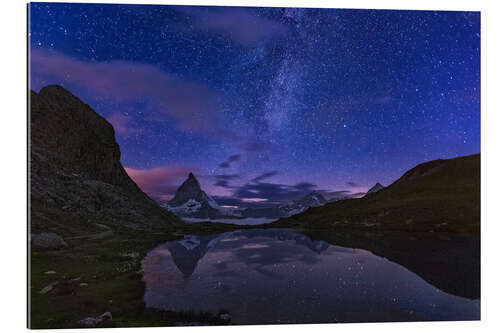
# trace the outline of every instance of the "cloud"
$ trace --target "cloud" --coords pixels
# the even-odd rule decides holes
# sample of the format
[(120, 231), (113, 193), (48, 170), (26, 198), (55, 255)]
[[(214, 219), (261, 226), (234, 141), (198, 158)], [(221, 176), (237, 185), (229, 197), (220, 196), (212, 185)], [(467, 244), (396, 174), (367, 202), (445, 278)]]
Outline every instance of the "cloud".
[(335, 191), (321, 190), (317, 192), (321, 193), (327, 200), (346, 198), (354, 197), (353, 196), (353, 195), (350, 191), (346, 190)]
[(241, 207), (245, 206), (245, 205), (242, 200), (235, 198), (231, 197), (217, 196), (212, 196), (212, 197), (219, 205), (224, 206), (236, 206)]
[(30, 88), (37, 91), (44, 86), (50, 84), (59, 84), (72, 89), (77, 89), (95, 98), (114, 102), (119, 105), (132, 105), (140, 101), (146, 101), (146, 108), (149, 112), (152, 119), (163, 121), (172, 119), (180, 130), (194, 132), (206, 132), (217, 133), (217, 110), (222, 97), (219, 92), (203, 84), (176, 77), (155, 66), (142, 63), (127, 61), (93, 62), (79, 60), (58, 52), (39, 49), (32, 49), (30, 53)]
[[(294, 185), (290, 185), (274, 183), (270, 183), (258, 181), (259, 182), (251, 182), (238, 187), (233, 187), (233, 194), (232, 198), (240, 200), (247, 203), (255, 199), (258, 200), (258, 203), (263, 204), (262, 199), (266, 199), (265, 202), (266, 206), (277, 204), (290, 202), (290, 201), (299, 199), (314, 191), (320, 193), (328, 200), (334, 199), (358, 197), (364, 193), (351, 193), (349, 190), (333, 191), (317, 189), (317, 185), (312, 183), (304, 182), (298, 183)], [(272, 172), (270, 172), (262, 175), (266, 176)]]
[(269, 203), (277, 204), (279, 203), (283, 203), (298, 199), (306, 195), (311, 192), (309, 188), (304, 189), (299, 186), (271, 183), (257, 182), (259, 183), (248, 183), (235, 189), (233, 195), (233, 197), (249, 202), (248, 200), (257, 199), (259, 200), (264, 199)]
[(193, 171), (193, 168), (181, 165), (176, 166), (160, 167), (156, 168), (139, 170), (141, 169), (125, 168), (127, 173), (141, 189), (156, 201), (163, 202), (171, 199), (178, 187), (178, 184), (186, 178), (189, 172)]
[(241, 155), (240, 154), (237, 154), (229, 156), (227, 160), (219, 164), (219, 167), (222, 168), (229, 168), (233, 162), (239, 161), (241, 157)]
[(233, 155), (229, 156), (228, 161), (230, 162), (237, 161), (239, 160), (241, 156), (238, 154)]
[(270, 171), (272, 172), (267, 172), (262, 174), (258, 176), (251, 180), (254, 182), (259, 182), (265, 179), (270, 178), (278, 174), (278, 171)]
[(346, 182), (347, 185), (351, 187), (358, 187), (359, 185), (357, 183), (353, 182)]
[[(294, 185), (278, 184), (280, 183), (256, 182), (253, 181), (240, 186), (231, 186), (228, 181), (236, 175), (229, 175), (230, 177), (219, 178), (215, 185), (216, 186), (224, 187), (232, 190), (231, 196), (214, 196), (213, 198), (221, 205), (237, 206), (242, 207), (265, 208), (271, 207), (278, 204), (287, 203), (293, 200), (297, 200), (302, 198), (308, 194), (314, 191), (324, 196), (326, 200), (361, 197), (364, 193), (353, 193), (348, 190), (333, 191), (318, 189), (316, 184), (305, 182), (298, 183)], [(263, 175), (272, 174), (270, 172)]]
[(219, 180), (214, 183), (214, 186), (227, 188), (231, 188), (233, 186), (230, 186), (228, 181), (226, 180)]
[(241, 177), (240, 176), (239, 174), (222, 174), (220, 175), (214, 175), (213, 177), (217, 179), (224, 180), (233, 180)]
[(252, 139), (247, 141), (242, 144), (242, 149), (248, 152), (261, 152), (269, 150), (271, 150), (271, 145), (269, 142), (265, 142), (257, 139)]
[(310, 192), (314, 191), (314, 190), (317, 186), (317, 185), (310, 183), (306, 182), (302, 182), (292, 186), (296, 189), (300, 191), (306, 192)]
[(220, 8), (212, 7), (208, 9), (199, 9), (195, 7), (179, 7), (183, 12), (194, 17), (195, 19), (194, 27), (199, 30), (215, 32), (231, 39), (245, 46), (253, 46), (258, 43), (277, 38), (285, 37), (289, 32), (288, 27), (278, 22), (256, 14), (248, 9), (242, 8)]
[(131, 125), (131, 117), (124, 115), (119, 112), (113, 112), (107, 119), (113, 126), (114, 129), (117, 134), (126, 137), (133, 135), (138, 134), (142, 132), (142, 130)]
[(238, 174), (222, 174), (220, 175), (216, 175), (212, 176), (216, 181), (214, 184), (214, 186), (226, 188), (230, 189), (235, 187), (231, 185), (230, 185), (229, 181), (240, 178), (240, 175)]

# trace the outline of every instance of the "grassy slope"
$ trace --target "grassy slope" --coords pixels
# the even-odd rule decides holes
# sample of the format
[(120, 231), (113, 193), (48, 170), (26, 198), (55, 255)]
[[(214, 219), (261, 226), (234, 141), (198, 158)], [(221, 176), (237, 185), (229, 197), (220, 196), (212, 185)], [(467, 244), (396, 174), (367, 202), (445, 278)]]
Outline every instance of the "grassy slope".
[[(209, 324), (225, 324), (215, 314), (199, 313), (179, 313), (159, 311), (144, 308), (143, 298), (145, 285), (142, 279), (141, 262), (147, 252), (161, 243), (179, 238), (185, 232), (196, 233), (189, 225), (185, 231), (181, 228), (151, 231), (143, 230), (118, 229), (112, 225), (113, 235), (103, 239), (79, 238), (79, 235), (92, 235), (103, 229), (91, 229), (88, 220), (72, 216), (72, 223), (58, 230), (70, 246), (66, 249), (49, 251), (31, 250), (29, 287), (31, 312), (31, 328), (68, 328), (79, 327), (77, 322), (86, 317), (95, 317), (109, 310), (113, 315), (112, 327), (149, 326), (169, 326), (178, 321), (192, 321)], [(53, 290), (41, 295), (40, 290), (55, 281), (59, 282)], [(199, 228), (201, 233), (215, 233), (207, 226)], [(215, 230), (219, 231), (228, 230), (228, 226), (219, 229), (215, 224)], [(55, 271), (57, 274), (44, 274), (48, 271)], [(88, 286), (79, 286), (85, 282)], [(100, 221), (102, 225), (107, 221)]]
[(446, 160), (437, 160), (421, 164), (412, 169), (391, 185), (380, 191), (362, 198), (345, 200), (328, 204), (322, 207), (312, 208), (301, 214), (272, 223), (276, 227), (299, 227), (311, 229), (333, 228), (410, 231), (431, 231), (469, 233), (478, 233), (480, 225), (480, 154)]

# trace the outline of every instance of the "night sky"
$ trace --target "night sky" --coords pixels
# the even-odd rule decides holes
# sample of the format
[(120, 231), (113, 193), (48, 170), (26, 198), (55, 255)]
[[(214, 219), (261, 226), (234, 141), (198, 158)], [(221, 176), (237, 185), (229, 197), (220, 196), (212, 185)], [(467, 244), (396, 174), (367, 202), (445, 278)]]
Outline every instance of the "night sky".
[(128, 173), (146, 192), (159, 201), (168, 200), (190, 171), (194, 172), (205, 190), (223, 205), (266, 205), (298, 198), (315, 189), (330, 197), (359, 195), (378, 182), (388, 185), (414, 166), (425, 161), (471, 154), (480, 152), (480, 14), (476, 12), (397, 11), (324, 9), (208, 7), (31, 3), (30, 8), (29, 32), (31, 89), (35, 91), (48, 84), (61, 84), (113, 124), (122, 154), (121, 160)]

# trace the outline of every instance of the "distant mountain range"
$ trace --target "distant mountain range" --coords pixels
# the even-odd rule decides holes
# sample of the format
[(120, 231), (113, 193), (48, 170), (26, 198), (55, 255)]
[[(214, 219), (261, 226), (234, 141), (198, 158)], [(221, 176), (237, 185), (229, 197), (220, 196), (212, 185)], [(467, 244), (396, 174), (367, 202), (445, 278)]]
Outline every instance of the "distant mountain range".
[(328, 202), (320, 193), (315, 192), (311, 192), (299, 200), (295, 200), (287, 204), (278, 205), (278, 209), (281, 216), (286, 217), (294, 215), (303, 212), (311, 207), (318, 207), (322, 206)]
[(161, 206), (165, 208), (177, 216), (187, 218), (216, 219), (255, 218), (271, 218), (288, 217), (303, 212), (311, 207), (320, 207), (328, 202), (320, 193), (312, 192), (298, 200), (294, 200), (286, 204), (280, 204), (272, 207), (258, 208), (246, 208), (242, 209), (222, 207), (209, 195), (203, 191), (199, 182), (191, 172), (178, 189), (173, 199)]
[(378, 183), (362, 198), (343, 200), (327, 204), (321, 207), (312, 208), (300, 214), (272, 223), (276, 227), (296, 227), (312, 229), (327, 228), (343, 228), (354, 229), (419, 231), (477, 233), (480, 227), (480, 155), (476, 154), (452, 159), (440, 159), (420, 164), (408, 171), (400, 178), (385, 188)]

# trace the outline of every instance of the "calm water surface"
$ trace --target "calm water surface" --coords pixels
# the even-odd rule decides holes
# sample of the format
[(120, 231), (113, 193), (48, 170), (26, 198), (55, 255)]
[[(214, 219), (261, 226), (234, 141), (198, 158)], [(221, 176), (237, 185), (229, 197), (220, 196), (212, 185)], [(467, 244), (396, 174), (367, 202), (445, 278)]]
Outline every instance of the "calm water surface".
[(313, 241), (306, 236), (291, 230), (273, 229), (263, 230), (244, 230), (209, 236), (185, 236), (183, 240), (168, 242), (152, 250), (143, 261), (144, 279), (146, 283), (145, 303), (147, 307), (166, 310), (185, 311), (228, 312), (232, 317), (231, 322), (238, 324), (353, 322), (432, 320), (464, 320), (479, 319), (480, 308), (478, 300), (471, 300), (444, 293), (404, 267), (365, 250), (341, 247), (321, 241)]

